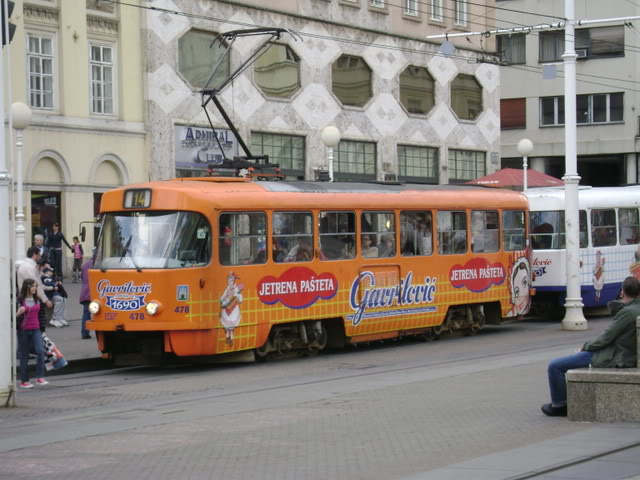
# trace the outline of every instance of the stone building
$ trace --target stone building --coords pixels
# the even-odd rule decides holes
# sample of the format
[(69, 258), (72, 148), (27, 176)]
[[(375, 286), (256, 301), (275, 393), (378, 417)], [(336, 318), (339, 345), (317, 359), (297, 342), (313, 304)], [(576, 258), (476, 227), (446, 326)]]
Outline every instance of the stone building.
[[(218, 97), (253, 154), (268, 154), (271, 161), (280, 164), (288, 178), (312, 180), (316, 169), (327, 165), (327, 150), (321, 140), (321, 131), (330, 124), (338, 128), (342, 140), (335, 149), (334, 168), (336, 180), (363, 181), (403, 180), (430, 183), (459, 183), (499, 169), (500, 128), (499, 123), (499, 69), (494, 65), (483, 61), (495, 47), (493, 40), (479, 37), (457, 38), (450, 53), (439, 53), (442, 42), (427, 42), (426, 35), (493, 28), (493, 1), (439, 0), (424, 3), (413, 0), (290, 0), (264, 1), (152, 0), (145, 12), (145, 62), (149, 143), (151, 148), (150, 177), (156, 179), (203, 174), (207, 165), (223, 158), (220, 146), (228, 157), (238, 153), (237, 141), (216, 109), (207, 107), (222, 144), (218, 145), (211, 136), (200, 93), (214, 64), (229, 45), (216, 41), (217, 33), (246, 28), (273, 27), (290, 29), (294, 35), (284, 35), (263, 55), (222, 91)], [(259, 41), (258, 37), (238, 38), (232, 45), (226, 68), (234, 71), (250, 54)]]
[[(142, 38), (140, 32), (142, 11), (98, 0), (16, 0), (12, 19), (17, 27), (12, 43), (3, 51), (11, 66), (5, 72), (5, 104), (8, 111), (12, 102), (22, 102), (30, 106), (33, 114), (31, 124), (24, 132), (23, 172), (26, 227), (26, 247), (30, 246), (33, 234), (50, 232), (53, 223), (58, 222), (69, 243), (74, 235), (78, 235), (80, 222), (92, 221), (98, 212), (101, 193), (113, 187), (146, 179), (148, 168), (144, 114)], [(84, 244), (85, 254), (89, 256), (94, 240), (94, 229), (87, 223), (88, 235)], [(15, 134), (6, 129), (7, 150), (15, 147)], [(70, 252), (65, 248), (67, 271), (71, 261)]]

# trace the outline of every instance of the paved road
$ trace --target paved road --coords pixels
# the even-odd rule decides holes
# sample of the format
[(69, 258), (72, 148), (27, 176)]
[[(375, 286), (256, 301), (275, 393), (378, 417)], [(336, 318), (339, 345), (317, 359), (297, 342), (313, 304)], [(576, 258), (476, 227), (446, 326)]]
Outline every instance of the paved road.
[[(257, 364), (232, 364), (163, 368), (136, 368), (53, 377), (52, 385), (20, 394), (19, 408), (0, 411), (0, 478), (18, 479), (177, 479), (219, 479), (368, 479), (629, 478), (640, 473), (640, 430), (637, 425), (599, 425), (575, 423), (541, 415), (539, 405), (547, 399), (545, 368), (548, 358), (571, 351), (605, 327), (608, 319), (590, 320), (590, 332), (562, 332), (557, 323), (525, 322), (499, 327), (487, 327), (477, 337), (449, 338), (430, 343), (392, 342), (304, 359), (292, 358)], [(622, 451), (585, 462), (592, 457), (618, 449)]]

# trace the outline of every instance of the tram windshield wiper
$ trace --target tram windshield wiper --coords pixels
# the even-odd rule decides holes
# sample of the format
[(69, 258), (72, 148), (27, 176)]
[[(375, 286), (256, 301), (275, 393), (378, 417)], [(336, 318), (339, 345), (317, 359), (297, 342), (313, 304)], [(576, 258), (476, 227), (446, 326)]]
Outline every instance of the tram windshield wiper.
[(142, 272), (142, 269), (138, 266), (132, 253), (131, 254), (130, 246), (132, 239), (132, 235), (130, 235), (124, 247), (122, 255), (120, 258), (120, 263), (125, 258), (128, 253), (131, 260), (131, 261), (138, 272)]

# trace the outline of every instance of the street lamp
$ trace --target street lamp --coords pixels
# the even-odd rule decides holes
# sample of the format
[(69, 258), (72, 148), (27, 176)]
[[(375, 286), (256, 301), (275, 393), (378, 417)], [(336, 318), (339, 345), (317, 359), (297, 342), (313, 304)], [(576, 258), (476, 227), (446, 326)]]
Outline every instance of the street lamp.
[(16, 194), (17, 198), (16, 205), (17, 208), (15, 217), (16, 223), (16, 263), (24, 260), (26, 256), (25, 251), (25, 228), (23, 206), (24, 201), (23, 194), (23, 170), (22, 161), (23, 139), (23, 131), (31, 124), (32, 113), (30, 108), (25, 104), (21, 102), (14, 102), (11, 107), (12, 123), (13, 127), (16, 131), (16, 163), (15, 167), (16, 183)]
[(321, 135), (321, 139), (322, 141), (328, 149), (327, 156), (328, 154), (328, 167), (330, 180), (329, 181), (333, 182), (333, 148), (340, 142), (341, 138), (340, 131), (334, 126), (327, 126), (322, 130)]
[(528, 161), (528, 156), (533, 150), (533, 144), (531, 140), (526, 138), (520, 140), (517, 145), (517, 149), (519, 153), (523, 158), (523, 191), (527, 191), (527, 183)]

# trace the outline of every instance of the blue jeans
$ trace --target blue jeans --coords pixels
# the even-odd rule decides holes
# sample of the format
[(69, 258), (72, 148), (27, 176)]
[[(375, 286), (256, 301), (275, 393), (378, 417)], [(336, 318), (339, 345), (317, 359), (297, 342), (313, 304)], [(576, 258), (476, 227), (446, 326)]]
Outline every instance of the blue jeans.
[(91, 314), (89, 310), (89, 302), (82, 302), (83, 308), (82, 322), (81, 329), (81, 334), (83, 338), (90, 336), (90, 331), (86, 329), (86, 322), (91, 319)]
[(21, 330), (18, 332), (20, 355), (20, 374), (21, 382), (28, 382), (29, 380), (28, 362), (30, 353), (32, 345), (37, 356), (36, 371), (36, 378), (43, 378), (45, 369), (44, 365), (45, 361), (45, 354), (41, 330), (37, 329), (35, 330)]
[(552, 404), (553, 406), (558, 407), (565, 406), (567, 402), (566, 372), (571, 369), (588, 367), (591, 363), (592, 359), (592, 353), (582, 351), (571, 355), (554, 359), (548, 364), (548, 378)]

